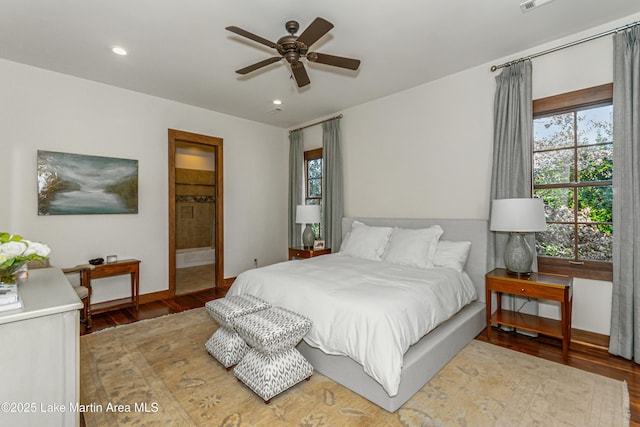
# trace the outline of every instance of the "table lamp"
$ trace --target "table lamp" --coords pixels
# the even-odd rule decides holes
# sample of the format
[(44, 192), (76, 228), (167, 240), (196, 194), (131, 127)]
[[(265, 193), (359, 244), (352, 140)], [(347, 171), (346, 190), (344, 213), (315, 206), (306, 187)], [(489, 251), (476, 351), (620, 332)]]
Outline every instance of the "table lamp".
[(504, 263), (509, 273), (517, 275), (530, 275), (534, 254), (530, 246), (525, 239), (525, 234), (546, 231), (546, 224), (543, 200), (538, 198), (512, 198), (510, 199), (499, 199), (493, 200), (490, 226), (490, 230), (500, 232), (509, 232), (510, 236), (504, 252)]
[(313, 247), (315, 235), (311, 224), (320, 223), (320, 205), (297, 205), (296, 212), (296, 223), (301, 224), (306, 224), (302, 237), (303, 247), (308, 248)]

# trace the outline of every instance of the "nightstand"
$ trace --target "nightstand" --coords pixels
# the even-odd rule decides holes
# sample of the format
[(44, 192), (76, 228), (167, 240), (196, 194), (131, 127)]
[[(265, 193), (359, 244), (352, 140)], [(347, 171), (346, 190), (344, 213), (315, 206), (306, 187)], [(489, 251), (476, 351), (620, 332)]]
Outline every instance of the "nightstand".
[[(562, 340), (563, 357), (567, 358), (571, 335), (572, 297), (572, 278), (568, 276), (548, 274), (532, 272), (530, 276), (519, 276), (511, 275), (504, 269), (498, 268), (486, 274), (486, 284), (487, 338), (491, 342), (491, 324), (508, 326), (558, 338)], [(515, 295), (523, 297), (557, 301), (561, 304), (561, 321), (502, 309), (502, 293)], [(497, 293), (497, 307), (496, 312), (492, 314), (492, 291)]]
[(296, 258), (310, 258), (323, 255), (331, 254), (331, 248), (317, 249), (298, 247), (290, 247), (289, 250), (289, 260)]

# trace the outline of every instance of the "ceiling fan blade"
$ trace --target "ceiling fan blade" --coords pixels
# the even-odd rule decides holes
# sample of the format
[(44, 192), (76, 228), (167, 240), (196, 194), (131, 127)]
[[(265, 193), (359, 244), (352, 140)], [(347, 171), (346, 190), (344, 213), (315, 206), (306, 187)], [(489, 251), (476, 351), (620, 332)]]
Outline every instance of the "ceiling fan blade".
[(310, 80), (308, 75), (304, 66), (300, 61), (296, 63), (291, 65), (292, 73), (297, 83), (298, 87), (303, 87), (310, 84)]
[(307, 58), (309, 61), (353, 70), (357, 70), (360, 64), (360, 60), (349, 58), (314, 52), (310, 52), (307, 54)]
[(267, 46), (272, 48), (277, 49), (277, 44), (259, 36), (235, 26), (230, 26), (225, 29), (234, 33), (250, 39)]
[(258, 69), (271, 64), (277, 62), (283, 58), (281, 57), (272, 57), (267, 59), (246, 67), (238, 70), (237, 69), (236, 73), (241, 74), (247, 74)]
[(298, 37), (297, 41), (302, 43), (309, 47), (312, 45), (334, 27), (334, 25), (322, 18), (318, 17), (303, 31), (303, 33)]

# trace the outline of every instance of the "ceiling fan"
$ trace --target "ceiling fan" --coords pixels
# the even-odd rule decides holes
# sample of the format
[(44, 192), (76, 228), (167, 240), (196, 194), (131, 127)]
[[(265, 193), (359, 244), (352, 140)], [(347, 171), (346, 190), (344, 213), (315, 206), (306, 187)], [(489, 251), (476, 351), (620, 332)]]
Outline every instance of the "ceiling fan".
[(301, 59), (305, 57), (309, 61), (352, 70), (357, 70), (360, 64), (360, 60), (315, 52), (309, 52), (309, 47), (316, 42), (333, 28), (333, 24), (318, 16), (299, 36), (294, 35), (299, 30), (299, 23), (293, 20), (286, 22), (285, 27), (289, 34), (282, 37), (275, 43), (240, 28), (233, 26), (226, 27), (227, 30), (277, 50), (279, 56), (274, 56), (238, 70), (236, 72), (244, 75), (276, 62), (285, 58), (290, 65), (293, 77), (300, 88), (310, 84), (309, 77)]

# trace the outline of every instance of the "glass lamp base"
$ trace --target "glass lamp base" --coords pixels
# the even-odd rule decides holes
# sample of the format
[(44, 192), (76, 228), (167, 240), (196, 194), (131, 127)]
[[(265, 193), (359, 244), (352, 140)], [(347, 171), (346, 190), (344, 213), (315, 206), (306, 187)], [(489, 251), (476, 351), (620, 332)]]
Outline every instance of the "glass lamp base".
[(304, 247), (307, 248), (312, 248), (314, 243), (315, 238), (315, 234), (311, 225), (312, 224), (307, 224), (302, 236), (302, 242)]
[(531, 268), (533, 261), (533, 255), (530, 246), (525, 239), (525, 234), (521, 233), (511, 233), (505, 249), (504, 258), (505, 266), (509, 273), (513, 275), (529, 276), (531, 273)]

